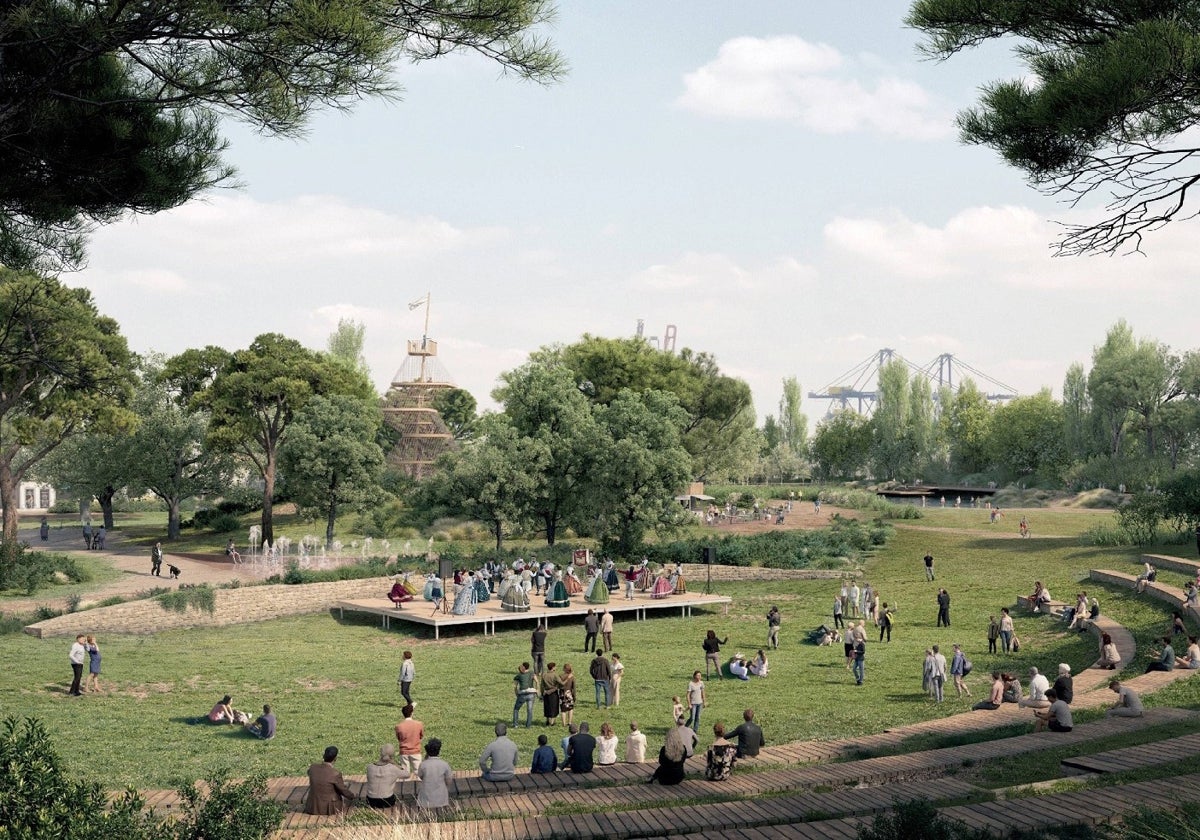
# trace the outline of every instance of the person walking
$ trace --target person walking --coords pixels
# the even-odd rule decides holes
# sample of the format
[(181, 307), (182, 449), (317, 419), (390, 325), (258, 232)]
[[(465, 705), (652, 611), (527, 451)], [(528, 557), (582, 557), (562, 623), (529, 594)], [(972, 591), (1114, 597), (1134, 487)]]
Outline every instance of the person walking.
[(152, 576), (161, 576), (161, 568), (163, 560), (163, 552), (161, 542), (156, 542), (152, 548), (151, 553), (151, 557), (152, 567), (151, 572)]
[(854, 648), (854, 656), (852, 670), (855, 679), (856, 685), (862, 685), (865, 678), (865, 658), (866, 654), (865, 639), (861, 636), (857, 636)]
[(613, 646), (612, 641), (612, 637), (614, 621), (612, 613), (606, 610), (603, 610), (600, 617), (600, 631), (603, 642), (603, 648), (605, 652), (611, 652)]
[(843, 619), (843, 615), (844, 609), (842, 596), (840, 594), (834, 596), (833, 609), (833, 616), (834, 628), (845, 628), (845, 623)]
[(686, 693), (690, 711), (689, 718), (686, 725), (691, 727), (694, 732), (698, 732), (698, 728), (702, 709), (706, 704), (705, 685), (701, 678), (699, 670), (693, 673), (692, 679), (688, 684)]
[(535, 674), (542, 675), (545, 665), (545, 646), (548, 630), (545, 624), (539, 623), (535, 628), (531, 635), (531, 658), (533, 662), (533, 669)]
[(946, 589), (942, 587), (939, 591), (937, 598), (938, 609), (936, 626), (941, 627), (950, 627), (950, 597)]
[(405, 700), (407, 705), (412, 705), (415, 709), (415, 704), (411, 697), (411, 689), (412, 683), (415, 677), (415, 667), (412, 656), (412, 652), (407, 650), (403, 652), (402, 663), (398, 678), (398, 683), (401, 693)]
[(956, 696), (960, 698), (965, 694), (970, 697), (971, 693), (963, 680), (969, 671), (967, 658), (959, 645), (956, 643), (953, 647), (953, 653), (950, 670), (956, 691)]
[[(768, 624), (768, 645), (773, 649), (778, 649), (778, 635), (781, 624), (781, 614), (777, 606), (773, 605), (766, 616)], [(837, 611), (835, 606), (835, 616)]]
[(719, 679), (723, 679), (723, 675), (719, 659), (720, 645), (728, 643), (728, 636), (723, 640), (718, 640), (714, 630), (708, 630), (702, 645), (705, 652), (706, 664), (705, 674), (707, 679), (710, 673), (710, 665), (715, 667), (716, 672)]
[(878, 617), (878, 624), (880, 632), (880, 642), (883, 642), (886, 633), (886, 641), (890, 644), (893, 623), (892, 618), (892, 612), (889, 608), (887, 602), (884, 602)]
[(586, 652), (595, 650), (597, 635), (599, 631), (599, 619), (594, 610), (589, 608), (584, 620), (585, 639), (583, 651)]
[(931, 582), (935, 580), (934, 569), (934, 559), (931, 553), (927, 551), (923, 559), (924, 563), (925, 572), (927, 580)]
[(595, 656), (590, 665), (590, 674), (594, 680), (596, 708), (601, 708), (601, 703), (605, 709), (610, 705), (610, 684), (612, 677), (612, 670), (609, 661), (605, 658), (603, 650), (597, 650)]

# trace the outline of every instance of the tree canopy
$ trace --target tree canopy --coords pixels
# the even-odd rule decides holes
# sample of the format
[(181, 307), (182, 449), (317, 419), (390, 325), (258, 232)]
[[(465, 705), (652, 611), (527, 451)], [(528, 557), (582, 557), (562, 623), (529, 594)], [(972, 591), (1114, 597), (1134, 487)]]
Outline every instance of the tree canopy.
[(1200, 149), (1184, 134), (1200, 120), (1200, 3), (1195, 0), (1116, 0), (1100, 4), (1030, 0), (983, 2), (976, 0), (916, 0), (905, 22), (927, 34), (924, 49), (939, 60), (997, 39), (1017, 38), (1016, 53), (1026, 67), (1026, 77), (986, 85), (978, 107), (961, 113), (958, 121), (963, 141), (995, 148), (1008, 163), (1024, 171), (1031, 185), (1074, 204), (1097, 193), (1105, 197), (1107, 216), (1088, 224), (1069, 225), (1058, 245), (1059, 254), (1140, 250), (1144, 235), (1174, 220), (1196, 215), (1187, 198), (1200, 177), (1195, 158)]
[(297, 136), (318, 106), (345, 108), (364, 96), (395, 96), (394, 65), (401, 61), (423, 61), (463, 50), (483, 55), (516, 75), (542, 81), (557, 79), (564, 64), (537, 29), (554, 15), (548, 0), (440, 0), (434, 4), (398, 0), (342, 0), (336, 3), (312, 3), (301, 0), (235, 0), (213, 4), (194, 0), (143, 0), (135, 4), (93, 0), (14, 0), (0, 10), (0, 263), (15, 267), (77, 266), (89, 228), (129, 212), (152, 213), (179, 205), (206, 188), (229, 182), (233, 171), (223, 163), (218, 121), (223, 115), (250, 123), (264, 133)]

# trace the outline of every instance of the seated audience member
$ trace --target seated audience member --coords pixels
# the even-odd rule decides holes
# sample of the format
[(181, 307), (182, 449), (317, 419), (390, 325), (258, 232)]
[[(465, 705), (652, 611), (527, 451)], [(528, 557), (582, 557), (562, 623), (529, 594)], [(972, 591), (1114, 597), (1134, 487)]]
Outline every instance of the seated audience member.
[(1096, 666), (1103, 669), (1114, 670), (1120, 665), (1121, 661), (1119, 652), (1110, 634), (1104, 632), (1101, 636), (1100, 647), (1100, 657)]
[(231, 703), (232, 699), (230, 695), (225, 695), (210, 711), (207, 716), (208, 721), (213, 723), (230, 724), (234, 723), (236, 717), (240, 714), (233, 710)]
[(263, 714), (252, 723), (246, 724), (246, 732), (264, 740), (268, 740), (274, 737), (276, 732), (277, 720), (271, 709), (270, 705), (263, 705)]
[(237, 550), (233, 539), (230, 539), (227, 544), (225, 551), (225, 555), (227, 556), (235, 563), (241, 562), (241, 555)]
[(1174, 670), (1176, 657), (1171, 642), (1171, 637), (1166, 636), (1161, 639), (1163, 646), (1161, 651), (1153, 651), (1151, 655), (1158, 661), (1151, 662), (1146, 669), (1146, 673), (1154, 671), (1170, 671)]
[(1188, 637), (1189, 645), (1186, 650), (1184, 659), (1181, 666), (1190, 669), (1200, 669), (1200, 644), (1195, 636)]
[(992, 672), (992, 685), (990, 694), (988, 699), (979, 701), (971, 708), (974, 710), (998, 710), (1003, 701), (1004, 685), (1000, 671)]
[(729, 737), (737, 739), (736, 758), (757, 757), (760, 750), (766, 743), (762, 729), (754, 720), (754, 710), (749, 708), (743, 712), (743, 722), (729, 733)]
[(511, 780), (515, 775), (515, 768), (518, 761), (518, 749), (516, 744), (507, 737), (507, 725), (502, 722), (496, 724), (494, 729), (496, 738), (486, 746), (479, 759), (479, 765), (482, 775), (485, 780), (494, 782)]
[(1109, 688), (1118, 695), (1117, 701), (1106, 712), (1107, 716), (1116, 717), (1141, 717), (1143, 713), (1143, 707), (1141, 699), (1137, 692), (1121, 683), (1117, 678), (1109, 682)]
[(1068, 705), (1073, 701), (1073, 681), (1069, 664), (1061, 662), (1058, 666), (1058, 675), (1055, 680), (1053, 685), (1057, 698)]
[(688, 756), (687, 742), (681, 732), (682, 728), (691, 733), (691, 729), (681, 724), (668, 730), (664, 746), (660, 749), (658, 766), (648, 781), (650, 783), (657, 781), (664, 786), (681, 784), (685, 777), (685, 762)]
[(603, 766), (617, 764), (617, 750), (619, 743), (619, 739), (616, 735), (610, 723), (606, 721), (601, 725), (600, 734), (597, 740), (597, 751), (596, 764)]
[(530, 773), (552, 773), (557, 770), (558, 762), (557, 756), (553, 748), (548, 743), (548, 737), (544, 734), (538, 734), (538, 746), (533, 755)]
[(713, 726), (714, 736), (714, 742), (707, 752), (705, 778), (711, 781), (720, 781), (727, 780), (731, 775), (736, 756), (736, 746), (725, 739), (725, 731), (722, 723), (718, 722)]
[(1022, 689), (1018, 678), (1013, 674), (1002, 673), (1001, 678), (1003, 685), (1002, 703), (1019, 703), (1022, 699)]
[(763, 677), (767, 675), (769, 671), (769, 663), (764, 651), (759, 650), (754, 660), (749, 666), (749, 670), (752, 675)]
[(1138, 576), (1135, 581), (1135, 590), (1139, 593), (1143, 593), (1148, 582), (1155, 582), (1157, 575), (1157, 570), (1151, 563), (1147, 562), (1144, 565), (1144, 572)]
[(1073, 727), (1073, 719), (1069, 705), (1059, 697), (1053, 688), (1047, 691), (1046, 696), (1050, 702), (1050, 706), (1043, 710), (1034, 710), (1036, 720), (1035, 731), (1042, 731), (1047, 728), (1055, 732), (1070, 732)]
[(1028, 697), (1019, 701), (1019, 706), (1027, 708), (1047, 708), (1050, 704), (1046, 697), (1046, 693), (1050, 686), (1048, 679), (1038, 671), (1037, 667), (1030, 667), (1030, 673), (1029, 690)]
[(565, 763), (573, 773), (591, 773), (594, 766), (594, 755), (597, 743), (595, 737), (589, 734), (589, 725), (586, 721), (579, 724), (579, 732), (569, 738)]
[(345, 783), (342, 774), (334, 766), (338, 753), (337, 746), (329, 746), (324, 751), (322, 762), (313, 764), (308, 768), (309, 789), (305, 805), (305, 813), (315, 815), (329, 815), (341, 813), (354, 798)]
[(745, 659), (743, 655), (738, 652), (731, 660), (729, 664), (729, 670), (731, 675), (741, 680), (745, 681), (749, 681), (749, 670)]
[(388, 744), (381, 746), (379, 760), (367, 766), (366, 771), (365, 797), (370, 807), (379, 809), (392, 808), (396, 803), (395, 785), (410, 776), (408, 770), (394, 762), (395, 746)]
[(625, 762), (630, 763), (641, 763), (645, 761), (646, 741), (646, 735), (640, 731), (636, 721), (630, 722), (630, 734), (626, 736)]
[(431, 738), (426, 745), (426, 757), (417, 770), (417, 776), (420, 783), (415, 804), (423, 808), (438, 808), (450, 806), (449, 787), (453, 778), (453, 772), (447, 762), (440, 758), (441, 740), (437, 738)]

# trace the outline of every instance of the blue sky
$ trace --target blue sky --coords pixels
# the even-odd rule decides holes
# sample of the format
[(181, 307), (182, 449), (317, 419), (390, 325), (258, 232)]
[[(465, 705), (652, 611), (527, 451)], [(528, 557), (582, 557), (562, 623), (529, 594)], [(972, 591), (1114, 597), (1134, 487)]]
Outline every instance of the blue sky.
[[(902, 27), (906, 3), (562, 2), (551, 36), (572, 68), (561, 84), (545, 87), (505, 76), (483, 59), (463, 55), (396, 69), (402, 102), (362, 102), (349, 113), (322, 112), (301, 140), (264, 138), (233, 122), (225, 126), (243, 189), (221, 190), (177, 210), (108, 227), (95, 236), (89, 268), (69, 280), (91, 288), (103, 312), (117, 318), (135, 350), (172, 353), (210, 343), (235, 349), (272, 330), (321, 348), (341, 316), (366, 323), (366, 356), (381, 391), (404, 360), (405, 339), (419, 337), (423, 319), (406, 304), (432, 291), (432, 326), (446, 370), (486, 406), (498, 374), (521, 363), (536, 347), (592, 334), (631, 335), (642, 317), (650, 335), (676, 324), (679, 345), (714, 353), (723, 369), (750, 382), (760, 415), (775, 411), (782, 377), (797, 376), (806, 393), (829, 384), (880, 347), (890, 347), (922, 366), (946, 351), (1023, 393), (1060, 386), (1067, 364), (1084, 361), (1118, 317), (1179, 351), (1194, 348), (1194, 223), (1177, 224), (1148, 240), (1147, 256), (1054, 259), (1055, 219), (1096, 216), (1092, 209), (1069, 210), (1034, 192), (991, 151), (958, 143), (951, 120), (987, 80), (1021, 74), (1005, 46), (992, 46), (939, 64), (920, 57), (917, 33)], [(828, 406), (805, 399), (804, 411), (816, 420)]]

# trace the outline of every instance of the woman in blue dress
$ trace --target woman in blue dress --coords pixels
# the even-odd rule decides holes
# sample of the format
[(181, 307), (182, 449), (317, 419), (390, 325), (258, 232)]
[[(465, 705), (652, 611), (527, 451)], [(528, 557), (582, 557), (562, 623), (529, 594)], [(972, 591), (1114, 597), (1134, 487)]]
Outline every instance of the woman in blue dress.
[(487, 581), (487, 575), (486, 571), (482, 571), (475, 575), (475, 583), (476, 599), (479, 604), (490, 600), (490, 593)]
[(456, 615), (475, 615), (477, 599), (474, 574), (469, 572), (462, 584), (458, 588), (452, 609), (452, 613)]
[(606, 570), (604, 575), (606, 587), (610, 593), (616, 591), (620, 588), (620, 579), (615, 567), (614, 561), (608, 560), (605, 565)]
[(569, 597), (561, 572), (555, 571), (553, 582), (549, 585), (546, 600), (546, 606), (554, 608), (562, 608), (570, 606), (570, 602)]

